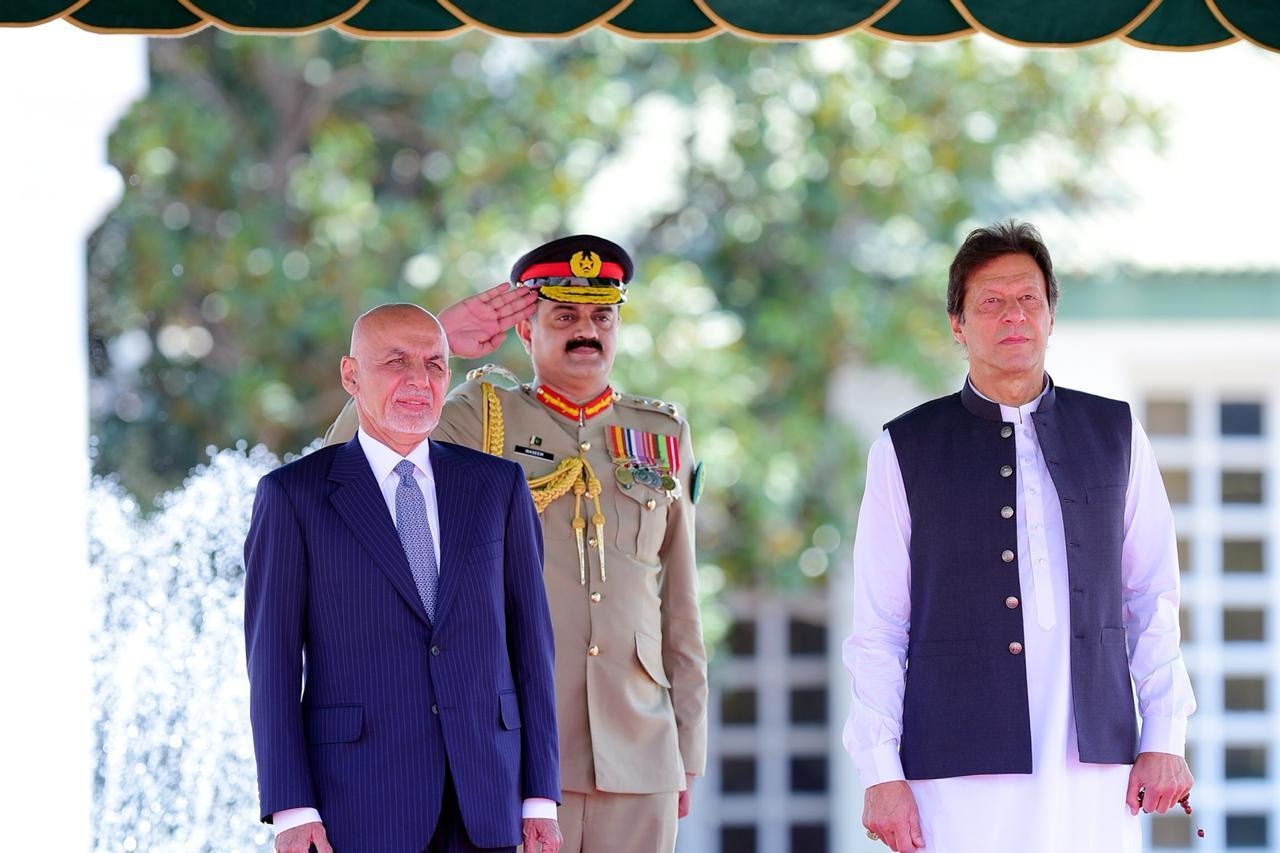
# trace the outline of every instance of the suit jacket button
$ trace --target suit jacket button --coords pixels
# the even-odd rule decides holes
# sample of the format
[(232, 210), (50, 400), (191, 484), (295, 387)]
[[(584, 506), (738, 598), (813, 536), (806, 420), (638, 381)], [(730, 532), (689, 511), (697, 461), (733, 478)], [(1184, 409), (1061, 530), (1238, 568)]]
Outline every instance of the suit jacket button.
[(591, 446), (590, 442), (582, 442), (580, 445), (580, 450), (584, 453), (591, 450)]
[(1023, 646), (1020, 642), (1015, 641), (1008, 644), (1008, 649), (1011, 654), (1016, 655), (1022, 654)]
[(1019, 599), (1014, 596), (1010, 596), (1005, 599), (1005, 604), (1008, 609), (1016, 609), (1019, 605)]
[(597, 645), (591, 645), (587, 651), (588, 655), (593, 657), (599, 655), (600, 650)]
[(1000, 509), (1000, 514), (1002, 518), (1007, 519), (1011, 518), (1014, 514), (1014, 510), (1012, 506), (1006, 506), (1005, 506)]
[(438, 656), (440, 653), (440, 648), (436, 645), (432, 645), (430, 649), (430, 653), (434, 656)]
[(1000, 477), (1007, 478), (1011, 476), (1013, 472), (1013, 468), (1009, 465), (1005, 465), (1000, 468)]
[(439, 712), (438, 705), (433, 703), (431, 707), (431, 713), (438, 716)]
[(1012, 427), (1006, 424), (1001, 429), (1000, 433), (1001, 437), (1005, 438), (1009, 438), (1013, 433)]
[(590, 594), (590, 600), (594, 603), (599, 603), (602, 599), (602, 594), (597, 591)]
[(1015, 553), (1011, 550), (1005, 549), (1001, 555), (1001, 559), (1006, 563), (1011, 563), (1015, 557)]

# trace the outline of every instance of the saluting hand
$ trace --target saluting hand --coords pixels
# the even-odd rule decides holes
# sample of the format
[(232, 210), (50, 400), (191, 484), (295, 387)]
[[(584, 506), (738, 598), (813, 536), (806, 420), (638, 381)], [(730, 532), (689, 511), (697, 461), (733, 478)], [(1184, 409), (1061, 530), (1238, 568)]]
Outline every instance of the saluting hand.
[(314, 849), (315, 853), (333, 853), (333, 849), (328, 840), (323, 824), (319, 822), (310, 822), (280, 832), (275, 838), (275, 848), (278, 853), (309, 853)]
[(522, 818), (523, 850), (527, 853), (558, 853), (563, 843), (557, 820), (546, 818)]
[(882, 841), (889, 849), (901, 853), (912, 853), (925, 847), (917, 806), (908, 783), (900, 780), (877, 784), (866, 789), (864, 801), (863, 824), (872, 840)]
[(510, 288), (507, 283), (501, 283), (449, 306), (439, 313), (438, 318), (445, 331), (451, 353), (464, 358), (478, 358), (493, 352), (502, 344), (508, 330), (520, 321), (532, 316), (537, 298), (537, 290), (529, 287)]

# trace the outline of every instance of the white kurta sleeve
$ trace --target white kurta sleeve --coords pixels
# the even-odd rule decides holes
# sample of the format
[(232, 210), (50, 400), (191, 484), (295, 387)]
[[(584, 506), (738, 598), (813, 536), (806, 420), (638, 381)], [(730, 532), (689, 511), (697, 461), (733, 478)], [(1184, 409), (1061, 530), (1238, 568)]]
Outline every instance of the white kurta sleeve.
[(852, 707), (843, 731), (843, 744), (853, 759), (864, 786), (904, 779), (899, 752), (902, 721), (905, 664), (910, 620), (910, 514), (901, 473), (889, 433), (884, 430), (869, 452), (865, 489), (855, 536), (852, 632), (843, 643), (843, 661), (852, 678)]
[(1177, 549), (1172, 512), (1150, 442), (1137, 420), (1132, 421), (1131, 466), (1126, 498), (1125, 529), (1122, 553), (1122, 574), (1125, 624), (1132, 676), (1136, 689), (1141, 720), (1140, 752), (1184, 753), (1188, 717), (1196, 707), (1187, 671), (1179, 649), (1180, 631), (1178, 618), (1180, 583)]

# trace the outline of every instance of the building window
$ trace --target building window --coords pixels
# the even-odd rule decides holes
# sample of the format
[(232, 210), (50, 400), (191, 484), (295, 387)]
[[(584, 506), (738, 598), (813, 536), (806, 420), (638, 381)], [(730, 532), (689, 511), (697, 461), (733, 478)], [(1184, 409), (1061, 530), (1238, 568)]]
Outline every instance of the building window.
[(1265, 611), (1257, 608), (1228, 608), (1223, 611), (1223, 640), (1227, 642), (1259, 642), (1265, 640)]
[(735, 657), (753, 657), (756, 653), (756, 623), (752, 620), (737, 620), (732, 623), (725, 637), (724, 642), (731, 655)]
[(790, 763), (790, 788), (793, 792), (804, 793), (825, 793), (828, 789), (828, 764), (826, 756), (792, 756)]
[(1178, 620), (1179, 618), (1180, 636), (1182, 641), (1189, 643), (1193, 641), (1193, 620), (1190, 609), (1184, 605), (1179, 609)]
[(1171, 503), (1176, 505), (1190, 503), (1190, 474), (1188, 470), (1176, 468), (1162, 468), (1161, 472), (1167, 494)]
[(1225, 749), (1224, 760), (1224, 777), (1228, 779), (1265, 779), (1267, 775), (1267, 746), (1230, 746)]
[(1145, 427), (1148, 434), (1164, 436), (1186, 436), (1189, 431), (1189, 406), (1186, 400), (1154, 399), (1146, 403)]
[(1263, 476), (1261, 471), (1251, 471), (1230, 470), (1221, 472), (1221, 486), (1222, 502), (1232, 504), (1259, 504), (1263, 502)]
[(1220, 417), (1221, 435), (1226, 436), (1260, 436), (1263, 432), (1263, 405), (1258, 402), (1223, 402), (1220, 406)]
[(721, 721), (725, 726), (738, 725), (754, 725), (757, 721), (757, 691), (749, 688), (725, 689), (721, 696)]
[(789, 623), (789, 651), (792, 656), (808, 656), (812, 655), (825, 656), (827, 652), (827, 626), (797, 619), (791, 619)]
[(791, 853), (826, 853), (828, 847), (827, 826), (823, 824), (793, 824), (790, 829), (790, 847)]
[(755, 826), (749, 825), (727, 825), (720, 828), (720, 845), (721, 853), (755, 853), (757, 846), (757, 831)]
[(757, 786), (756, 776), (757, 772), (756, 759), (752, 756), (726, 756), (721, 759), (721, 792), (728, 794), (740, 794), (755, 793)]
[(825, 724), (827, 720), (827, 688), (823, 687), (793, 688), (790, 693), (790, 719), (793, 724)]
[(1224, 709), (1235, 711), (1266, 711), (1266, 682), (1264, 678), (1258, 677), (1226, 677), (1224, 681)]
[(1184, 848), (1190, 846), (1191, 842), (1192, 830), (1191, 818), (1187, 815), (1170, 812), (1164, 815), (1155, 815), (1151, 817), (1151, 845), (1155, 848)]
[(1249, 814), (1239, 815), (1228, 814), (1226, 818), (1226, 844), (1227, 848), (1244, 847), (1259, 847), (1264, 848), (1268, 846), (1268, 823), (1266, 815)]
[(1257, 573), (1263, 571), (1263, 541), (1254, 539), (1229, 539), (1222, 542), (1222, 566), (1224, 572), (1242, 572)]
[(1186, 573), (1191, 571), (1192, 567), (1192, 551), (1189, 539), (1179, 537), (1176, 541), (1177, 555), (1179, 565), (1181, 572)]

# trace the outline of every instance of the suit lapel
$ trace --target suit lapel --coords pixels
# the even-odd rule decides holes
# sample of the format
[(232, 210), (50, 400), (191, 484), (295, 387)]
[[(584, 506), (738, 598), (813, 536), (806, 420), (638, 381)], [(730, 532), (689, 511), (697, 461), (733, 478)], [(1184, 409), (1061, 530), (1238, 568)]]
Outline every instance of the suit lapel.
[(430, 455), (435, 486), (440, 530), (440, 580), (436, 616), (437, 624), (445, 616), (463, 580), (462, 575), (465, 570), (468, 545), (472, 540), (472, 528), (474, 520), (474, 496), (467, 466), (456, 451), (433, 440), (430, 444)]
[(336, 451), (328, 478), (338, 485), (330, 495), (330, 503), (397, 592), (425, 623), (427, 618), (398, 535), (386, 506), (386, 501), (376, 482), (357, 436)]

